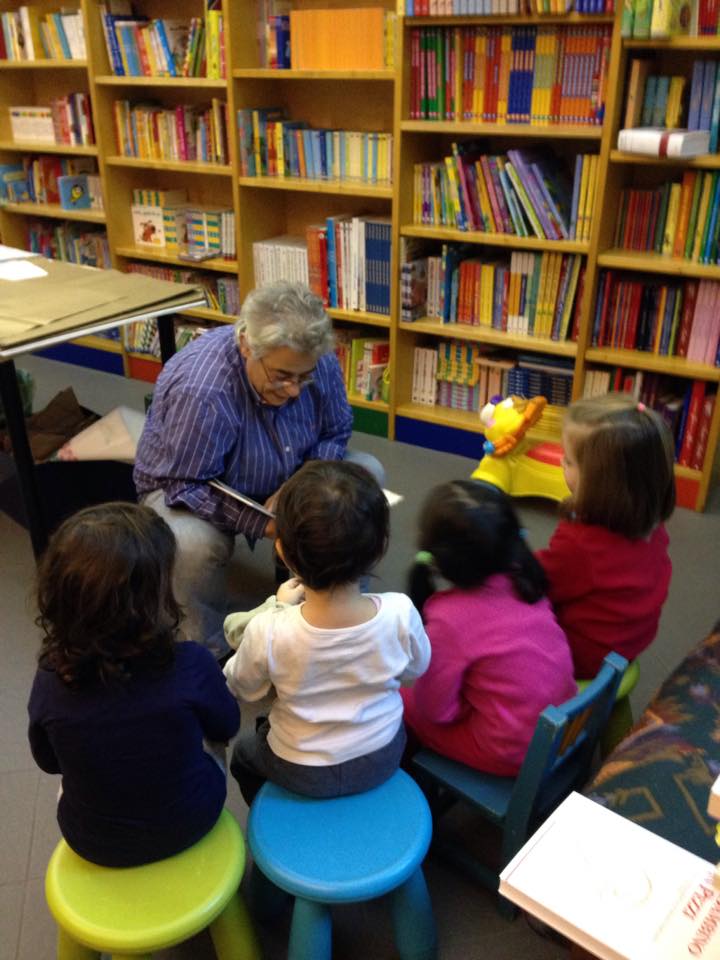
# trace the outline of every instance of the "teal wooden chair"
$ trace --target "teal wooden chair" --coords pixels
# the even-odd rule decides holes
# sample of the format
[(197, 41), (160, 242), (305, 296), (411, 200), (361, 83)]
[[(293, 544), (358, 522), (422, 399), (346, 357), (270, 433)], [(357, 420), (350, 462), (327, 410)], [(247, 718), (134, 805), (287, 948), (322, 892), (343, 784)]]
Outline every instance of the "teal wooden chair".
[[(629, 732), (633, 725), (633, 716), (631, 703), (629, 698), (636, 686), (640, 675), (640, 668), (638, 660), (630, 662), (620, 683), (616, 696), (615, 702), (600, 740), (601, 757), (604, 760)], [(586, 680), (578, 680), (578, 689), (583, 690), (592, 681)]]
[[(486, 886), (496, 891), (499, 884), (499, 873), (521, 847), (533, 831), (572, 790), (580, 787), (588, 778), (594, 753), (613, 706), (618, 688), (627, 666), (627, 660), (612, 652), (605, 659), (597, 677), (572, 699), (559, 706), (549, 706), (541, 713), (526, 757), (517, 777), (502, 777), (484, 773), (425, 749), (416, 754), (412, 761), (411, 770), (428, 797), (436, 819), (458, 801), (467, 803), (485, 819), (500, 828), (502, 835), (500, 862), (491, 866), (479, 861), (469, 852), (468, 843), (446, 837), (437, 823), (434, 830), (433, 849), (464, 869)], [(501, 897), (498, 905), (501, 913), (514, 917), (517, 908)]]

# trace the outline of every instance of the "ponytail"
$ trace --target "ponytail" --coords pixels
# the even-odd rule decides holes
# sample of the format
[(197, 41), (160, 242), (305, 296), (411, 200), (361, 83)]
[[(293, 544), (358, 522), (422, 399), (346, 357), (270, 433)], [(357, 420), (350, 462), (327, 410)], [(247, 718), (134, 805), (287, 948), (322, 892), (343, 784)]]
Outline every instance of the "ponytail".
[(529, 548), (523, 537), (519, 536), (513, 543), (511, 547), (511, 563), (508, 573), (519, 596), (525, 603), (534, 604), (546, 594), (548, 585), (546, 575), (543, 567)]
[(417, 610), (422, 614), (425, 603), (436, 592), (436, 586), (432, 568), (427, 561), (416, 561), (409, 571), (407, 583), (407, 592)]
[(462, 480), (439, 485), (430, 492), (421, 511), (419, 545), (422, 549), (408, 577), (408, 593), (419, 611), (436, 588), (434, 576), (436, 571), (442, 578), (461, 590), (468, 590), (479, 586), (493, 574), (505, 574), (510, 578), (520, 599), (527, 603), (534, 604), (546, 594), (547, 582), (543, 568), (530, 550), (524, 538), (510, 498), (497, 487), (480, 481)]

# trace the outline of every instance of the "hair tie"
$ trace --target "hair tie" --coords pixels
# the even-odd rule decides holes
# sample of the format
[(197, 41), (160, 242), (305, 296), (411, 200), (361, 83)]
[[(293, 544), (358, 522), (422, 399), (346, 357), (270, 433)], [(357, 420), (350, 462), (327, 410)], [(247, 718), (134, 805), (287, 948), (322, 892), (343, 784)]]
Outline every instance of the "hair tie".
[(424, 550), (420, 550), (422, 551), (418, 551), (415, 557), (415, 563), (423, 565), (429, 566), (434, 564), (434, 558), (431, 552)]
[(637, 406), (637, 410), (640, 412), (645, 412), (646, 410), (646, 405), (642, 402), (638, 402)]

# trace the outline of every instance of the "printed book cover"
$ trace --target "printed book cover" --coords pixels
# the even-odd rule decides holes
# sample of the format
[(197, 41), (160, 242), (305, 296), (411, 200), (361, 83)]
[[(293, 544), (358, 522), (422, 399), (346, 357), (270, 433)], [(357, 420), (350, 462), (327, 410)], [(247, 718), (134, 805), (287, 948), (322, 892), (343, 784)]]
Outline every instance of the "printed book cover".
[(501, 872), (499, 893), (556, 929), (601, 960), (679, 960), (684, 957), (700, 957), (704, 960), (720, 960), (720, 890), (713, 888), (714, 865), (575, 792), (566, 799)]
[(162, 207), (138, 204), (131, 204), (134, 242), (137, 244), (157, 247), (165, 246), (164, 219)]
[(65, 209), (91, 209), (91, 198), (88, 183), (88, 175), (82, 174), (80, 175), (64, 175), (57, 178), (57, 182), (60, 199), (60, 205)]

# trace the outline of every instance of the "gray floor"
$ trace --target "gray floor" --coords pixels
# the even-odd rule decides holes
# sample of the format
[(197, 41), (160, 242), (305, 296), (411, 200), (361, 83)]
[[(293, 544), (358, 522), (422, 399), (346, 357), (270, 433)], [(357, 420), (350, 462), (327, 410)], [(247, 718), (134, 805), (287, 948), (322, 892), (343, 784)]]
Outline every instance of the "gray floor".
[[(33, 673), (38, 638), (32, 601), (33, 559), (26, 533), (0, 512), (0, 603), (3, 613), (0, 654), (3, 667), (0, 682), (0, 960), (50, 960), (54, 955), (54, 927), (44, 902), (43, 877), (47, 860), (59, 836), (54, 814), (58, 780), (36, 770), (26, 743), (26, 700)], [(720, 616), (717, 585), (720, 555), (720, 499), (716, 491), (704, 516), (679, 509), (669, 522), (674, 577), (656, 642), (641, 658), (641, 680), (633, 696), (635, 711), (641, 710), (661, 680)], [(425, 866), (439, 929), (441, 960), (561, 960), (569, 955), (563, 948), (537, 936), (522, 919), (509, 923), (497, 915), (491, 895), (431, 858)], [(388, 486), (406, 497), (393, 511), (391, 548), (378, 570), (378, 589), (403, 589), (404, 573), (414, 553), (414, 521), (424, 492), (437, 482), (468, 475), (475, 462), (357, 434), (352, 444), (379, 456), (387, 466)], [(34, 373), (37, 383), (36, 410), (60, 389), (72, 384), (81, 403), (103, 414), (121, 403), (141, 409), (147, 385), (35, 358), (20, 364)], [(334, 956), (339, 960), (382, 960), (395, 956), (386, 905), (377, 903), (339, 910), (335, 918)], [(240, 593), (263, 598), (272, 587), (268, 552), (262, 548), (248, 561), (248, 551), (239, 551), (235, 581)], [(543, 547), (555, 523), (554, 506), (540, 502), (525, 502), (520, 509), (533, 547)], [(283, 925), (259, 931), (267, 960), (283, 957), (287, 927)], [(187, 960), (213, 956), (208, 940), (203, 935), (163, 956)], [(233, 783), (229, 787), (229, 806), (244, 824), (246, 810)]]

